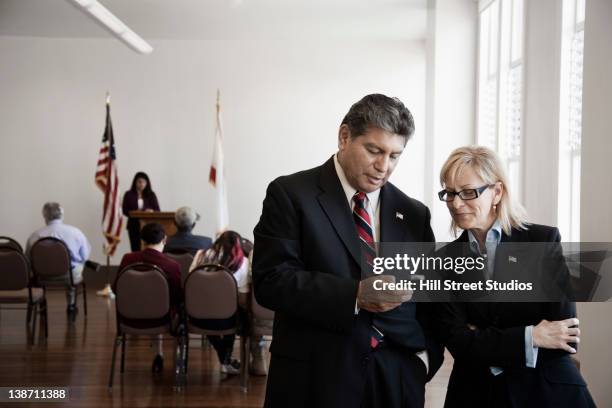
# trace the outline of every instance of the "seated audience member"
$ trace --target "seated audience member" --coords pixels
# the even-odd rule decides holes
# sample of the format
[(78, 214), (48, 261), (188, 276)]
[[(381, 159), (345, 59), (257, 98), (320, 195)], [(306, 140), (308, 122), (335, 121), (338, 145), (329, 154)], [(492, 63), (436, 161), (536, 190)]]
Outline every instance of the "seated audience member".
[(193, 255), (199, 250), (205, 250), (211, 247), (213, 241), (209, 237), (192, 234), (192, 231), (200, 217), (193, 208), (184, 206), (178, 209), (175, 214), (175, 221), (178, 231), (174, 236), (168, 238), (165, 249), (166, 252), (184, 251), (189, 252)]
[[(119, 270), (120, 271), (127, 266), (136, 263), (145, 263), (157, 266), (163, 271), (168, 280), (170, 295), (170, 301), (174, 312), (182, 300), (182, 295), (180, 265), (176, 262), (163, 254), (164, 246), (166, 242), (166, 235), (162, 226), (158, 223), (151, 223), (144, 226), (140, 232), (140, 237), (143, 242), (143, 250), (126, 254), (122, 258)], [(157, 354), (153, 362), (152, 369), (153, 372), (161, 372), (163, 369), (163, 358), (162, 341), (160, 336), (158, 343), (158, 347)], [(112, 289), (115, 290), (116, 281)]]
[[(91, 245), (81, 230), (73, 226), (63, 223), (64, 211), (58, 202), (46, 202), (43, 207), (42, 212), (46, 225), (31, 234), (27, 242), (26, 249), (26, 253), (29, 258), (30, 251), (35, 242), (42, 238), (53, 237), (62, 240), (67, 247), (70, 254), (73, 278), (74, 283), (82, 281), (84, 265), (88, 258), (91, 252)], [(66, 292), (67, 302), (67, 313), (74, 313), (77, 311), (76, 304), (76, 295), (74, 287), (68, 287)], [(70, 283), (68, 275), (66, 283)]]
[[(230, 270), (237, 283), (239, 295), (239, 304), (240, 308), (239, 313), (243, 314), (245, 309), (249, 291), (248, 272), (248, 260), (244, 255), (241, 245), (241, 237), (237, 232), (231, 231), (226, 231), (220, 235), (214, 243), (212, 247), (205, 251), (200, 249), (196, 254), (190, 270), (191, 271), (201, 265), (211, 263), (223, 265)], [(216, 350), (221, 366), (221, 372), (226, 374), (235, 375), (239, 374), (240, 362), (231, 358), (235, 339), (235, 334), (230, 335), (218, 336), (208, 336), (210, 342)], [(219, 327), (226, 327), (233, 324), (237, 316), (235, 316), (226, 321), (223, 319), (218, 319), (218, 323)], [(210, 329), (215, 329), (218, 327), (210, 327)]]

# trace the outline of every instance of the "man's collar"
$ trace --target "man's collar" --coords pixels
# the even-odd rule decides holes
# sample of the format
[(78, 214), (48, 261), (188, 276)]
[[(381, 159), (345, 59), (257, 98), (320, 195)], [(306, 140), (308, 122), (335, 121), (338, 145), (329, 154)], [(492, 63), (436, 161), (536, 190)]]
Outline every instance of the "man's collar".
[[(337, 158), (337, 152), (333, 158), (334, 162), (334, 166), (339, 179), (346, 196), (350, 205), (353, 197), (356, 193), (357, 189), (352, 186), (348, 181), (344, 172), (344, 171)], [(372, 192), (366, 194), (366, 195), (373, 211), (377, 208), (380, 194), (380, 188)]]
[(54, 219), (50, 221), (46, 224), (49, 225), (62, 224), (63, 222), (63, 220), (61, 219)]

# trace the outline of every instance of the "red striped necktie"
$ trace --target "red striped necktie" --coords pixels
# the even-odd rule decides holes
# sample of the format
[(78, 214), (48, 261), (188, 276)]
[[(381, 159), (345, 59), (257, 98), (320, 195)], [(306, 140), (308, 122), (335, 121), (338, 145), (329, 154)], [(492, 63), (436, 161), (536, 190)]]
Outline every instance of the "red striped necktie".
[[(371, 219), (366, 207), (366, 194), (358, 191), (353, 197), (355, 204), (353, 208), (353, 217), (357, 230), (361, 246), (362, 253), (365, 261), (369, 266), (373, 266), (373, 259), (376, 255), (376, 250), (374, 242)], [(372, 325), (372, 334), (370, 338), (370, 345), (372, 349), (376, 349), (383, 340), (383, 334)]]
[(353, 197), (355, 204), (353, 208), (353, 217), (357, 230), (361, 245), (363, 255), (367, 264), (372, 265), (373, 263), (373, 259), (376, 255), (376, 250), (373, 236), (371, 219), (366, 207), (366, 194), (362, 192), (358, 191)]

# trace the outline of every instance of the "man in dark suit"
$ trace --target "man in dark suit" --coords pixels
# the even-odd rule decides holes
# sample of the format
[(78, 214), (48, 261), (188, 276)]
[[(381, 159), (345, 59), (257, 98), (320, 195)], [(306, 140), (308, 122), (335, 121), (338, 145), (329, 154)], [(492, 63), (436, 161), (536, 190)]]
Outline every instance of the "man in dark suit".
[[(423, 407), (425, 385), (442, 363), (441, 347), (427, 337), (421, 306), (409, 301), (411, 295), (400, 291), (388, 293), (372, 290), (373, 278), (363, 278), (361, 265), (367, 264), (376, 253), (376, 242), (434, 242), (429, 210), (421, 203), (408, 197), (388, 181), (414, 128), (412, 115), (398, 99), (374, 93), (365, 97), (350, 108), (339, 129), (338, 152), (321, 166), (274, 180), (268, 188), (260, 220), (254, 231), (255, 241), (253, 272), (255, 296), (262, 305), (275, 311), (272, 355), (265, 402), (266, 407), (368, 408)], [(390, 278), (382, 275), (374, 278)]]
[(174, 252), (183, 251), (191, 253), (193, 256), (199, 249), (206, 250), (212, 246), (212, 242), (211, 238), (206, 236), (194, 235), (192, 231), (200, 217), (194, 209), (185, 206), (178, 209), (175, 213), (175, 223), (177, 227), (177, 233), (168, 239), (165, 248), (165, 252)]
[[(122, 259), (119, 267), (119, 271), (129, 265), (137, 263), (145, 263), (157, 266), (163, 271), (167, 278), (170, 292), (170, 299), (174, 312), (182, 300), (181, 275), (179, 264), (162, 253), (166, 242), (166, 235), (162, 226), (158, 223), (151, 223), (144, 226), (140, 232), (140, 237), (144, 244), (143, 250), (136, 252), (125, 254)], [(163, 364), (162, 341), (160, 336), (158, 343), (157, 353), (153, 361), (152, 368), (152, 372), (161, 372), (163, 369)], [(115, 290), (116, 281), (112, 289)]]

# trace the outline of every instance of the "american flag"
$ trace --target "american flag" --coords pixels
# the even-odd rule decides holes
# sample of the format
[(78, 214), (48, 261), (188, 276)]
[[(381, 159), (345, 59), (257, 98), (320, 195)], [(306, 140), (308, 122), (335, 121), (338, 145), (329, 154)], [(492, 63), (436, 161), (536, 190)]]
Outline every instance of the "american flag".
[(116, 162), (116, 153), (110, 113), (110, 104), (107, 98), (106, 109), (106, 125), (99, 154), (95, 179), (96, 184), (100, 190), (104, 193), (104, 202), (102, 222), (103, 232), (107, 242), (104, 246), (104, 251), (106, 255), (113, 256), (120, 241), (120, 235), (123, 222), (123, 218), (120, 211), (119, 183)]

